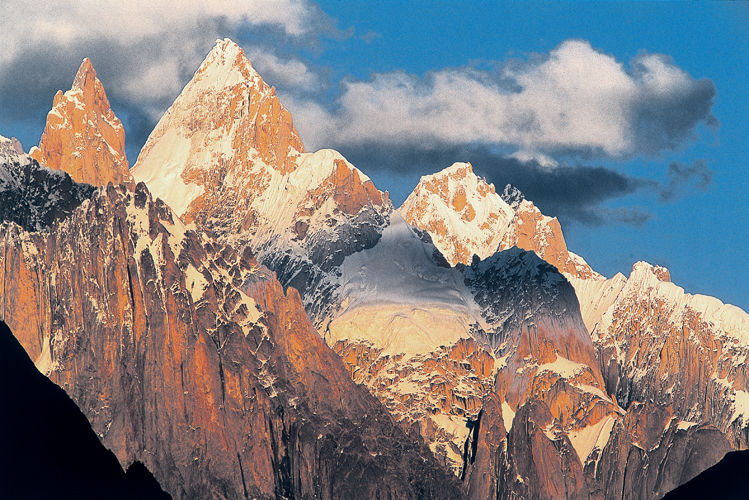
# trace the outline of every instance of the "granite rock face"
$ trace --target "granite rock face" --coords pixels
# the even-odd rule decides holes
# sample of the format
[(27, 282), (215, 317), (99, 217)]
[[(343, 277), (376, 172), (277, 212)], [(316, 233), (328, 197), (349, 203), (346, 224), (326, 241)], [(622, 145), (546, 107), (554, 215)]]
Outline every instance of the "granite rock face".
[(339, 358), (324, 344), (308, 320), (295, 289), (285, 293), (279, 282), (247, 252), (242, 254), (187, 229), (160, 200), (154, 200), (141, 183), (134, 191), (112, 186), (98, 190), (50, 232), (28, 232), (11, 222), (2, 223), (3, 272), (3, 316), (38, 366), (76, 402), (105, 446), (126, 466), (139, 459), (174, 498), (315, 498), (461, 498), (457, 483), (434, 460), (427, 449), (413, 443), (367, 390), (353, 383)]
[(5, 323), (0, 321), (0, 399), (4, 407), (0, 415), (0, 497), (10, 499), (52, 498), (61, 500), (109, 498), (122, 500), (136, 498), (155, 500), (169, 500), (169, 495), (163, 492), (148, 470), (137, 463), (125, 473), (114, 455), (102, 445), (86, 418), (65, 392), (40, 373)]
[(508, 185), (501, 196), (496, 193), (494, 185), (475, 175), (469, 163), (456, 163), (450, 167), (435, 174), (422, 177), (418, 185), (399, 209), (407, 222), (429, 233), (435, 245), (451, 265), (472, 263), (474, 255), (479, 259), (486, 259), (499, 250), (506, 250), (515, 246), (533, 252), (563, 272), (585, 278), (598, 276), (582, 258), (568, 251), (557, 219), (545, 216), (517, 189)]
[(212, 234), (220, 241), (238, 247), (250, 246), (258, 261), (272, 269), (285, 287), (294, 287), (300, 292), (306, 308), (316, 326), (331, 314), (328, 307), (334, 288), (329, 279), (346, 256), (374, 245), (387, 224), (393, 208), (387, 194), (376, 189), (370, 179), (333, 150), (306, 153), (288, 112), (275, 93), (254, 69), (241, 48), (229, 40), (219, 40), (193, 77), (150, 135), (133, 169), (135, 178), (146, 183), (153, 195), (163, 199), (184, 221)]
[(672, 408), (674, 414), (684, 421), (699, 423), (712, 423), (728, 437), (734, 449), (746, 449), (749, 437), (749, 381), (746, 362), (749, 351), (749, 315), (735, 306), (724, 304), (715, 298), (688, 294), (671, 282), (666, 269), (642, 262), (635, 264), (629, 278), (618, 275), (604, 283), (572, 279), (577, 290), (609, 392), (614, 393), (622, 406), (627, 407), (632, 403), (652, 401)]
[(38, 147), (32, 148), (29, 154), (38, 162), (50, 168), (67, 172), (76, 182), (99, 186), (104, 186), (111, 182), (116, 185), (124, 183), (132, 188), (134, 183), (125, 154), (125, 134), (123, 124), (113, 113), (103, 87), (89, 59), (85, 58), (77, 73), (71, 90), (63, 93), (59, 90), (54, 99), (53, 108), (48, 114), (46, 126)]

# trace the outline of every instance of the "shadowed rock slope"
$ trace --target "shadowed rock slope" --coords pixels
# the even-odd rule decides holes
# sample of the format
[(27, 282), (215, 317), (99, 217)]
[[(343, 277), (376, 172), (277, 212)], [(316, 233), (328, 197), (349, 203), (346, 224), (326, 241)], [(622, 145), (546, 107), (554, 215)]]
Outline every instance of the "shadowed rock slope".
[(247, 252), (242, 254), (186, 229), (161, 200), (153, 200), (143, 183), (133, 191), (110, 185), (97, 191), (48, 232), (30, 232), (7, 220), (0, 225), (2, 315), (38, 366), (76, 402), (101, 440), (125, 466), (139, 459), (174, 498), (462, 498), (457, 482), (434, 461), (427, 449), (413, 443), (367, 390), (353, 383), (339, 358), (324, 344), (308, 320), (295, 289), (286, 294), (278, 281)]
[(114, 455), (101, 444), (86, 418), (64, 391), (39, 372), (5, 323), (0, 321), (0, 399), (4, 408), (0, 413), (0, 498), (19, 500), (26, 499), (86, 500), (99, 498), (165, 500), (169, 499), (145, 467), (137, 462), (125, 473)]

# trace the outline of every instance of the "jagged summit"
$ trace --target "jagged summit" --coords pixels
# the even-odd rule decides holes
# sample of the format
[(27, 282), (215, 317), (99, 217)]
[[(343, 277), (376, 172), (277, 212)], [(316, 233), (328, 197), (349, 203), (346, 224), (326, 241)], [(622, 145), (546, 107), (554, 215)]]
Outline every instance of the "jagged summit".
[(466, 264), (470, 263), (474, 254), (483, 259), (493, 254), (497, 249), (514, 215), (513, 209), (496, 194), (494, 186), (474, 174), (470, 163), (456, 163), (440, 172), (422, 177), (418, 185), (399, 209), (406, 221), (429, 232), (435, 245), (452, 265), (460, 262)]
[(262, 79), (252, 66), (250, 62), (246, 57), (243, 49), (230, 39), (217, 39), (214, 47), (201, 64), (194, 76), (194, 81), (199, 82), (204, 86), (211, 86), (216, 89), (233, 87), (240, 82), (251, 82), (256, 91), (267, 94), (273, 91)]
[(125, 131), (121, 122), (112, 111), (104, 89), (90, 61), (87, 57), (82, 63), (75, 77), (72, 89), (66, 92), (58, 91), (54, 99), (53, 109), (48, 113), (46, 126), (38, 147), (31, 148), (30, 155), (40, 163), (50, 168), (67, 171), (76, 182), (102, 186), (108, 183), (134, 185), (125, 153)]
[(497, 194), (493, 185), (475, 175), (469, 163), (457, 163), (435, 174), (422, 177), (418, 185), (399, 210), (408, 222), (428, 232), (434, 243), (450, 264), (470, 264), (475, 254), (481, 259), (487, 258), (496, 252), (517, 246), (523, 249), (532, 251), (561, 271), (574, 276), (600, 278), (582, 258), (568, 251), (557, 219), (544, 216), (533, 203), (525, 199), (522, 193), (511, 185), (506, 186), (502, 196)]
[(219, 40), (148, 139), (133, 170), (135, 178), (146, 183), (153, 194), (163, 200), (187, 223), (191, 223), (240, 248), (249, 245), (259, 260), (276, 272), (283, 285), (297, 287), (308, 306), (313, 299), (306, 295), (306, 289), (315, 289), (324, 275), (340, 264), (346, 255), (374, 245), (388, 221), (392, 206), (386, 193), (380, 192), (368, 177), (333, 150), (306, 153), (293, 124), (291, 115), (283, 106), (273, 90), (265, 84), (246, 58), (241, 48), (229, 40)]
[(519, 206), (525, 199), (525, 197), (521, 191), (511, 184), (507, 184), (505, 187), (501, 197), (513, 210), (517, 210)]
[(283, 107), (274, 90), (265, 83), (247, 59), (242, 49), (229, 39), (218, 41), (176, 100), (159, 122), (144, 146), (132, 171), (135, 178), (146, 183), (153, 194), (167, 203), (179, 216), (190, 222), (210, 203), (211, 197), (225, 185), (246, 177), (248, 171), (254, 168), (266, 168), (266, 173), (255, 175), (253, 191), (267, 185), (269, 172), (290, 173), (296, 169), (296, 161), (304, 147), (293, 125), (291, 114)]

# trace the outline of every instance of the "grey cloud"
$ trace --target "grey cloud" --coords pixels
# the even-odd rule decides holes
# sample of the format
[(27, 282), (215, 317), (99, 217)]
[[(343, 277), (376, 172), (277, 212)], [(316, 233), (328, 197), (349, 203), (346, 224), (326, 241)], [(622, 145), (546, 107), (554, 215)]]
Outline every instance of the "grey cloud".
[(696, 189), (703, 192), (707, 190), (711, 184), (714, 173), (707, 165), (704, 160), (697, 160), (690, 166), (680, 162), (672, 162), (669, 166), (667, 172), (668, 183), (660, 189), (659, 196), (659, 202), (668, 202), (683, 196), (691, 189)]
[(508, 184), (514, 185), (546, 215), (558, 217), (565, 224), (578, 223), (590, 226), (621, 224), (640, 227), (653, 216), (647, 209), (639, 206), (612, 208), (604, 206), (608, 202), (639, 194), (656, 196), (660, 202), (670, 201), (688, 193), (690, 189), (705, 190), (709, 186), (712, 173), (701, 160), (690, 166), (672, 162), (667, 171), (668, 181), (663, 183), (650, 179), (636, 177), (601, 166), (579, 165), (562, 165), (552, 168), (544, 167), (534, 160), (524, 162), (481, 145), (429, 148), (368, 144), (342, 148), (341, 152), (355, 165), (371, 176), (377, 184), (379, 178), (390, 184), (377, 185), (381, 189), (390, 189), (394, 204), (398, 205), (404, 201), (422, 175), (432, 174), (449, 166), (456, 161), (470, 162), (476, 174), (484, 177), (500, 191)]

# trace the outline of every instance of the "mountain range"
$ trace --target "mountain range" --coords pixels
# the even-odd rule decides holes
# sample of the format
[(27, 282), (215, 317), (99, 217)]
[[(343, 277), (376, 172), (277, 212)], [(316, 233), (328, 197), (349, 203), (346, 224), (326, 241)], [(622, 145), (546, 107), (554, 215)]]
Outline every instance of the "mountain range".
[(56, 94), (40, 144), (27, 155), (11, 139), (0, 138), (0, 235), (3, 289), (1, 315), (38, 369), (67, 393), (123, 468), (141, 462), (172, 498), (384, 498), (557, 499), (660, 498), (721, 460), (727, 452), (749, 448), (749, 393), (746, 360), (749, 349), (749, 314), (714, 298), (688, 294), (671, 282), (667, 269), (639, 262), (629, 275), (606, 279), (567, 248), (558, 220), (546, 216), (510, 184), (501, 191), (474, 174), (470, 164), (460, 162), (424, 177), (399, 209), (364, 174), (333, 149), (306, 153), (290, 114), (233, 41), (220, 39), (152, 132), (131, 170), (124, 152), (124, 132), (89, 61), (84, 59), (70, 91)]

